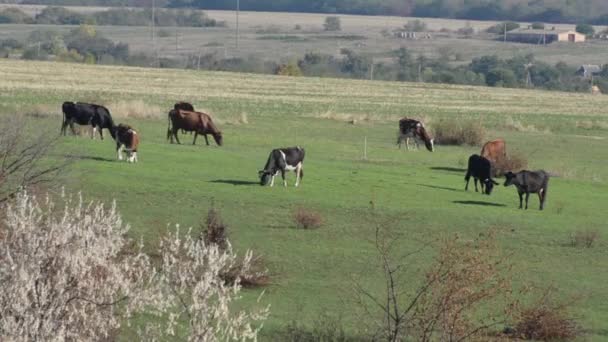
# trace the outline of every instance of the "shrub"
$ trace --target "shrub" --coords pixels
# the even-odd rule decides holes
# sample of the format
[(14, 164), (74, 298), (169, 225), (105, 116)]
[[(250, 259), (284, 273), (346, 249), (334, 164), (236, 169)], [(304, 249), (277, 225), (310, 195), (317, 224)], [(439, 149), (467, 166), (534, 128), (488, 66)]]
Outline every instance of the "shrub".
[(319, 228), (323, 223), (322, 217), (319, 213), (312, 210), (307, 209), (303, 207), (297, 207), (292, 214), (292, 218), (294, 222), (298, 228), (309, 229)]
[(172, 32), (166, 29), (161, 29), (157, 31), (157, 36), (161, 38), (165, 38), (170, 37), (174, 34)]
[(485, 30), (489, 33), (502, 34), (506, 31), (509, 31), (520, 28), (520, 27), (519, 23), (513, 22), (502, 22), (504, 23), (499, 23)]
[(206, 245), (215, 244), (222, 250), (226, 249), (227, 245), (227, 233), (228, 227), (223, 221), (220, 214), (219, 210), (212, 207), (208, 211), (208, 213), (204, 223), (202, 234), (202, 238)]
[(33, 23), (33, 18), (28, 15), (24, 12), (17, 8), (6, 8), (0, 12), (0, 24), (10, 23), (19, 24), (29, 24)]
[(591, 229), (586, 230), (578, 230), (570, 235), (570, 242), (572, 247), (580, 247), (589, 248), (593, 247), (594, 243), (599, 239), (599, 231)]
[(341, 21), (339, 17), (335, 16), (330, 16), (325, 18), (324, 26), (324, 30), (327, 31), (341, 31)]
[(525, 169), (527, 166), (527, 158), (523, 155), (519, 153), (512, 153), (503, 158), (498, 159), (492, 166), (493, 174), (494, 177), (498, 177), (504, 175), (506, 172), (511, 171), (516, 172)]
[(529, 340), (551, 341), (558, 340), (572, 340), (583, 332), (569, 311), (573, 305), (575, 301), (565, 302), (556, 302), (551, 297), (553, 289), (549, 288), (543, 294), (541, 298), (528, 307), (521, 308), (516, 314), (516, 323), (509, 335), (517, 338)]
[(0, 293), (0, 340), (91, 340), (104, 337), (125, 323), (140, 302), (151, 268), (146, 255), (139, 251), (121, 254), (129, 244), (126, 235), (129, 229), (122, 221), (114, 206), (107, 208), (97, 203), (84, 203), (81, 197), (76, 201), (64, 197), (65, 208), (56, 208), (49, 197), (41, 204), (26, 192), (21, 192), (8, 207), (6, 214), (6, 228), (8, 233), (0, 240), (0, 279), (3, 289)]
[(482, 121), (461, 119), (442, 119), (433, 125), (434, 136), (435, 140), (438, 144), (449, 145), (467, 145), (476, 146), (480, 145), (484, 142), (486, 133), (485, 129), (480, 122)]
[(427, 26), (426, 23), (420, 20), (416, 19), (417, 20), (411, 20), (407, 22), (408, 23), (404, 25), (404, 29), (407, 31), (414, 32), (423, 32), (427, 30)]
[(83, 24), (87, 21), (87, 17), (85, 15), (71, 11), (63, 7), (45, 7), (35, 18), (37, 24), (65, 25), (78, 25)]
[(275, 74), (285, 76), (302, 76), (302, 72), (300, 68), (297, 63), (290, 63), (286, 64), (282, 64), (278, 66), (275, 72)]

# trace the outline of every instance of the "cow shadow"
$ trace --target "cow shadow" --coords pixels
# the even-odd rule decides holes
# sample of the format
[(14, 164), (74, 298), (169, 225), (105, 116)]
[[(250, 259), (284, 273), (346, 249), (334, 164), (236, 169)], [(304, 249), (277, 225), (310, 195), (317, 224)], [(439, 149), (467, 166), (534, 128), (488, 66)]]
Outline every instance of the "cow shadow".
[(467, 171), (467, 169), (451, 167), (430, 167), (431, 170), (440, 171), (454, 172), (459, 173), (463, 173)]
[(452, 203), (464, 205), (476, 205), (485, 206), (502, 207), (506, 207), (506, 205), (504, 204), (489, 202), (477, 201), (473, 201), (467, 200), (469, 201), (452, 201)]
[(219, 179), (221, 180), (215, 180), (209, 181), (210, 183), (229, 184), (235, 186), (248, 186), (259, 185), (259, 182), (248, 181), (238, 180), (223, 180)]
[(63, 156), (67, 159), (74, 160), (88, 160), (97, 161), (110, 162), (114, 162), (118, 160), (114, 159), (108, 158), (94, 156), (80, 155), (65, 155)]
[(416, 185), (430, 188), (443, 190), (456, 192), (460, 192), (463, 190), (459, 188), (457, 188), (445, 187), (432, 185), (424, 184), (416, 184)]

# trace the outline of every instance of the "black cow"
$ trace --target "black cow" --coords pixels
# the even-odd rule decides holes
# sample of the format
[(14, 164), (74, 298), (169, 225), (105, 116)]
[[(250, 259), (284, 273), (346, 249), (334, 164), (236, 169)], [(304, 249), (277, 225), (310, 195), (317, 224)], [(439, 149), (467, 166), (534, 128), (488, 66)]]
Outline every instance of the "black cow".
[(93, 130), (92, 139), (95, 135), (95, 132), (99, 127), (102, 140), (103, 138), (102, 128), (105, 128), (111, 130), (114, 124), (113, 123), (112, 118), (107, 108), (99, 105), (79, 102), (76, 103), (72, 102), (65, 102), (62, 104), (63, 120), (60, 134), (66, 135), (66, 129), (69, 124), (72, 134), (76, 134), (74, 127), (74, 123), (77, 123), (81, 125), (93, 125)]
[[(471, 155), (468, 161), (468, 168), (465, 177), (466, 184), (465, 187), (465, 191), (468, 191), (468, 187), (470, 178), (472, 176), (474, 177), (475, 191), (478, 192), (477, 182), (479, 179), (481, 188), (483, 193), (490, 195), (492, 191), (494, 185), (498, 185), (498, 183), (491, 179), (491, 165), (490, 161), (485, 158), (475, 154)], [(485, 192), (484, 189), (484, 184), (485, 186)]]
[(92, 105), (95, 109), (95, 113), (93, 116), (91, 123), (93, 127), (93, 137), (97, 129), (99, 129), (99, 133), (102, 140), (103, 140), (103, 128), (107, 129), (111, 132), (114, 126), (114, 122), (108, 109), (105, 107), (97, 105)]
[(295, 147), (275, 149), (271, 151), (264, 169), (259, 171), (260, 181), (260, 185), (264, 186), (270, 182), (271, 188), (274, 184), (274, 177), (280, 172), (283, 180), (284, 186), (288, 186), (285, 177), (285, 171), (295, 171), (296, 175), (296, 179), (295, 186), (297, 187), (300, 181), (303, 177), (303, 162), (305, 155), (305, 150), (298, 146)]
[(505, 175), (506, 179), (504, 186), (515, 185), (519, 195), (520, 204), (518, 209), (522, 209), (523, 194), (526, 193), (526, 204), (525, 209), (528, 209), (528, 202), (530, 193), (538, 193), (540, 204), (540, 210), (543, 210), (548, 188), (549, 174), (543, 170), (533, 171), (524, 170), (515, 174), (511, 172), (507, 172)]

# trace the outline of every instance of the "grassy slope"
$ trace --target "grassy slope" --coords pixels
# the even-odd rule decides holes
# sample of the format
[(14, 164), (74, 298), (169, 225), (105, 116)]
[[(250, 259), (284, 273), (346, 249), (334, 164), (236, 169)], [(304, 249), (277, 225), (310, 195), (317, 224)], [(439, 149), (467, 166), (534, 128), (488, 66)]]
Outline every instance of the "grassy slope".
[[(573, 230), (591, 228), (600, 230), (603, 240), (608, 236), (606, 205), (608, 201), (608, 153), (605, 148), (608, 97), (533, 91), (320, 79), (287, 78), (251, 75), (129, 68), (96, 67), (72, 64), (31, 63), (0, 60), (0, 113), (58, 113), (61, 101), (72, 99), (96, 101), (110, 105), (119, 101), (135, 106), (141, 99), (156, 112), (145, 114), (153, 118), (122, 117), (125, 112), (112, 111), (118, 122), (128, 122), (140, 130), (143, 141), (137, 166), (114, 162), (113, 143), (77, 138), (64, 138), (59, 153), (80, 156), (66, 185), (72, 190), (82, 190), (87, 197), (108, 201), (115, 198), (124, 217), (133, 226), (132, 236), (141, 236), (152, 246), (169, 222), (196, 227), (212, 201), (221, 209), (238, 249), (252, 248), (263, 254), (273, 275), (274, 285), (268, 288), (263, 302), (272, 304), (272, 317), (265, 325), (264, 336), (270, 338), (294, 318), (310, 323), (322, 312), (342, 317), (346, 326), (354, 332), (356, 310), (348, 293), (350, 278), (359, 277), (373, 288), (379, 289), (371, 244), (372, 230), (367, 212), (372, 199), (383, 220), (388, 218), (402, 235), (403, 250), (417, 246), (418, 242), (457, 232), (470, 239), (491, 226), (501, 232), (501, 246), (513, 255), (518, 280), (554, 284), (565, 294), (588, 294), (579, 307), (585, 325), (594, 341), (606, 339), (608, 317), (606, 275), (601, 266), (608, 262), (605, 244), (587, 251), (564, 246)], [(492, 136), (504, 136), (510, 148), (529, 157), (531, 168), (542, 168), (565, 175), (551, 181), (546, 212), (537, 212), (537, 198), (531, 197), (532, 210), (518, 211), (515, 189), (501, 187), (490, 197), (462, 190), (464, 172), (448, 168), (462, 168), (468, 155), (478, 151), (477, 147), (439, 147), (437, 153), (398, 151), (395, 146), (395, 119), (401, 115), (422, 116), (432, 121), (451, 116), (481, 118)], [(164, 109), (181, 99), (192, 100), (196, 106), (211, 110), (217, 119), (232, 120), (246, 114), (250, 124), (223, 125), (226, 147), (178, 146), (165, 143), (166, 119)], [(262, 167), (270, 148), (298, 144), (306, 148), (305, 176), (301, 188), (262, 188), (255, 184), (257, 170)], [(319, 210), (327, 221), (322, 229), (311, 231), (295, 230), (289, 218), (290, 211), (299, 204)], [(33, 123), (54, 132), (59, 128), (59, 116), (36, 119)], [(533, 127), (537, 130), (526, 132), (507, 130), (507, 117)], [(322, 119), (318, 116), (368, 118), (355, 125), (340, 120)], [(578, 129), (575, 123), (585, 121), (600, 123), (595, 130)], [(368, 141), (368, 161), (362, 161), (364, 135)], [(252, 302), (259, 292), (247, 291), (245, 301)], [(432, 255), (425, 252), (423, 264), (429, 261)]]

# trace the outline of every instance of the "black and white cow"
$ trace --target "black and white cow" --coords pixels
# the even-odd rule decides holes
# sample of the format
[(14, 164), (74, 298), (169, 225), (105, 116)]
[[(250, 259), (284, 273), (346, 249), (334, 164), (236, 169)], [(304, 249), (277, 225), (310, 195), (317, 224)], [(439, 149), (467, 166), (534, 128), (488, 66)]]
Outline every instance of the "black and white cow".
[(294, 147), (275, 149), (271, 151), (264, 169), (259, 171), (260, 181), (260, 185), (264, 186), (270, 183), (271, 188), (274, 184), (274, 178), (277, 174), (281, 173), (284, 185), (287, 186), (287, 183), (285, 179), (285, 171), (295, 171), (296, 175), (296, 179), (295, 186), (297, 187), (300, 181), (303, 177), (303, 162), (305, 155), (305, 150), (299, 146)]
[(522, 209), (523, 194), (526, 193), (525, 203), (526, 201), (525, 209), (528, 209), (528, 202), (530, 193), (538, 193), (540, 204), (540, 210), (543, 210), (546, 198), (549, 178), (549, 174), (545, 170), (532, 171), (524, 170), (515, 174), (511, 172), (507, 172), (505, 175), (506, 179), (504, 186), (515, 185), (518, 192), (520, 202), (519, 209)]
[(74, 123), (81, 125), (92, 125), (93, 129), (91, 138), (94, 138), (98, 127), (102, 140), (103, 138), (102, 128), (105, 128), (111, 130), (114, 125), (112, 118), (108, 109), (105, 107), (99, 105), (79, 102), (74, 103), (69, 101), (62, 104), (63, 120), (60, 134), (66, 135), (66, 128), (69, 126), (73, 134), (76, 134), (74, 127)]
[(428, 151), (434, 152), (434, 139), (429, 135), (421, 121), (406, 118), (402, 118), (399, 122), (399, 128), (397, 144), (401, 149), (401, 143), (405, 140), (406, 145), (406, 149), (409, 150), (409, 139), (412, 138), (415, 143), (417, 149), (419, 145), (419, 141), (423, 142)]
[(111, 132), (114, 126), (114, 123), (111, 115), (109, 111), (106, 107), (98, 105), (91, 105), (95, 108), (95, 112), (91, 121), (93, 128), (93, 136), (95, 136), (95, 132), (98, 130), (101, 138), (103, 141), (103, 128), (107, 129)]
[[(489, 160), (476, 154), (470, 156), (468, 163), (468, 168), (465, 177), (466, 184), (465, 187), (465, 191), (468, 191), (468, 187), (470, 178), (472, 176), (474, 177), (475, 191), (478, 192), (477, 183), (479, 179), (482, 192), (488, 195), (492, 193), (493, 186), (499, 184), (491, 179), (491, 164)], [(484, 184), (485, 186), (485, 192), (484, 189)]]
[(127, 152), (127, 162), (132, 162), (134, 163), (138, 161), (137, 154), (140, 139), (138, 134), (131, 126), (123, 124), (119, 124), (118, 126), (114, 126), (110, 131), (112, 136), (116, 142), (116, 148), (118, 160), (122, 160), (123, 158), (122, 153), (123, 149)]

